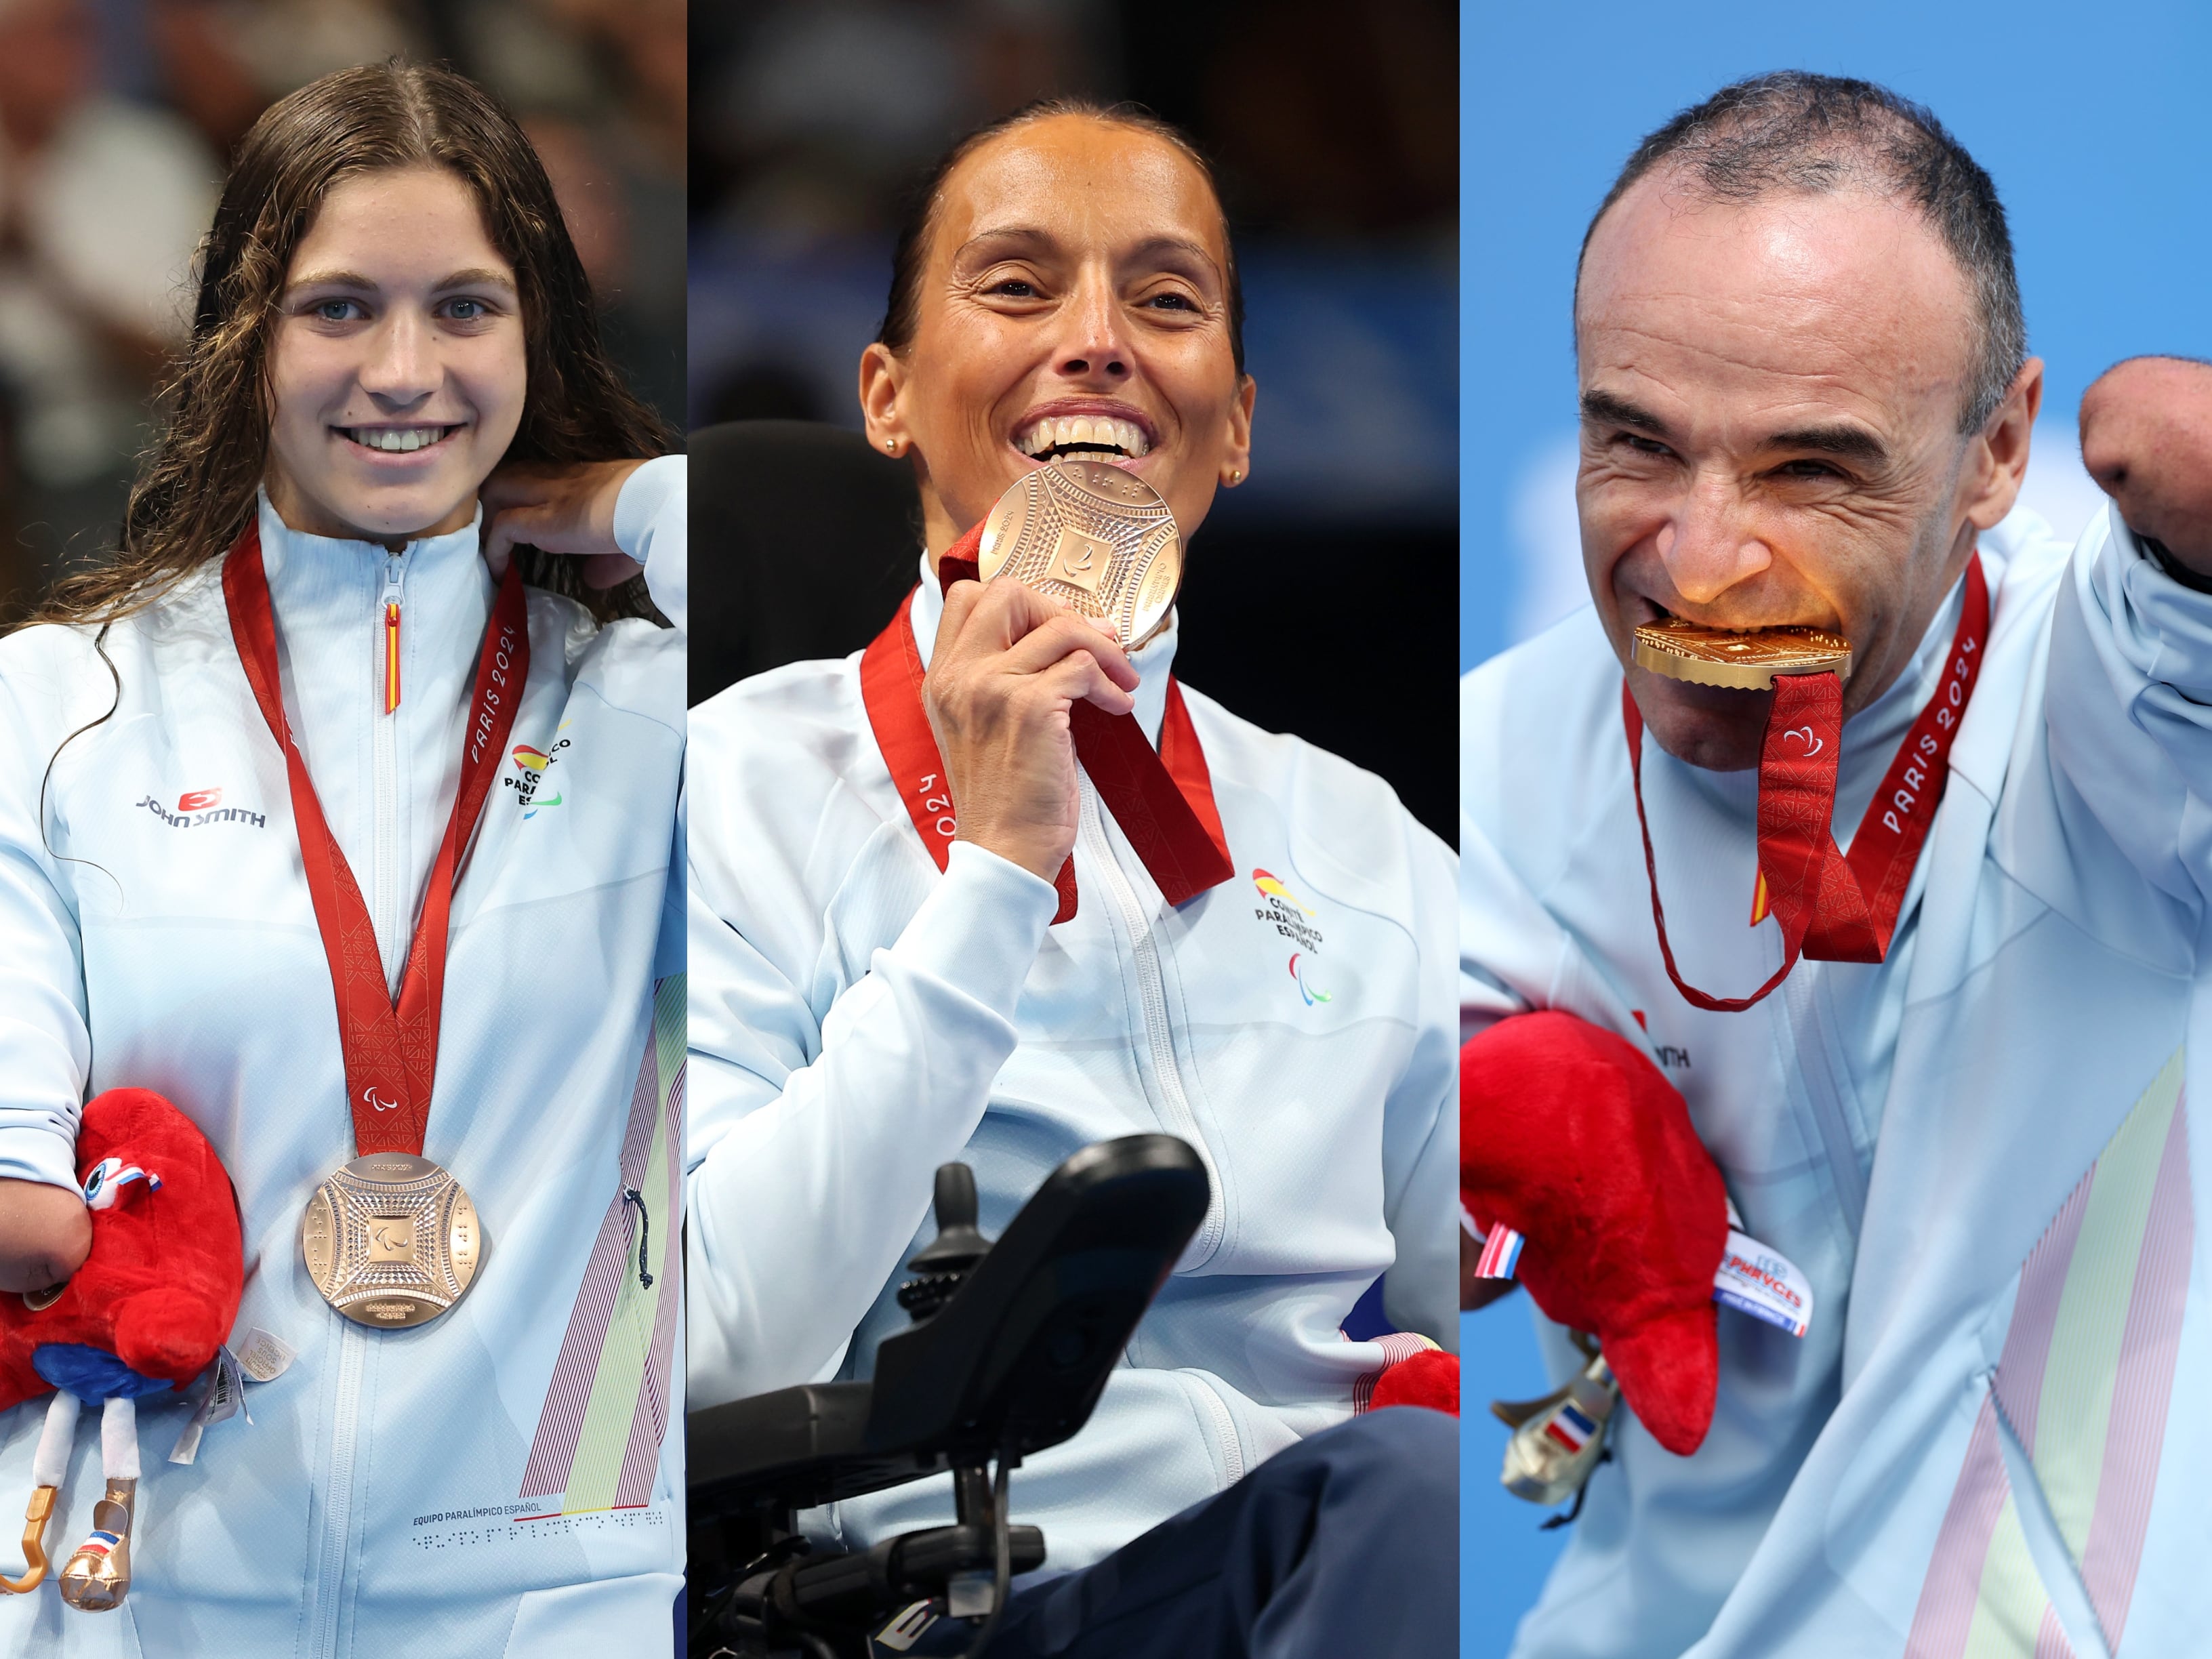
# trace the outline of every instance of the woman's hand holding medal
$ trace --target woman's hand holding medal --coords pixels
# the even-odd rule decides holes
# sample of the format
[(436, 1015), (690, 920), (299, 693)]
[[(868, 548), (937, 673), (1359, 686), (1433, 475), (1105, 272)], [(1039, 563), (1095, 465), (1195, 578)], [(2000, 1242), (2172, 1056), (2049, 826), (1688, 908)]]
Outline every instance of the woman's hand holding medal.
[(520, 464), (499, 468), (485, 480), (479, 495), (487, 515), (483, 552), (495, 578), (501, 576), (516, 544), (533, 545), (548, 553), (582, 558), (584, 583), (594, 589), (611, 588), (641, 573), (642, 566), (621, 551), (613, 537), (616, 505), (624, 482), (644, 461), (629, 459), (555, 466)]
[(923, 705), (945, 765), (957, 822), (957, 838), (985, 848), (1050, 882), (1073, 850), (1079, 817), (1077, 763), (1069, 714), (1075, 702), (1088, 701), (1111, 715), (1131, 712), (1139, 677), (1107, 624), (1081, 617), (1015, 580), (955, 582), (950, 586), (923, 690)]

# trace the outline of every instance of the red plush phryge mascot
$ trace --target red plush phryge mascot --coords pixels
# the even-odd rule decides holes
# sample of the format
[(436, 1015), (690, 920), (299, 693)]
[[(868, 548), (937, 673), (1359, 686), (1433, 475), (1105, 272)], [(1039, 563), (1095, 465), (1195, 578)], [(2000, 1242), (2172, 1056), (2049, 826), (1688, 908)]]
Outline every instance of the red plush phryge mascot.
[(139, 1468), (134, 1401), (180, 1392), (214, 1362), (235, 1320), (242, 1291), (242, 1235), (229, 1177), (205, 1137), (176, 1107), (150, 1091), (119, 1088), (100, 1096), (85, 1107), (77, 1141), (79, 1168), (94, 1236), (87, 1261), (64, 1285), (46, 1291), (0, 1297), (0, 1410), (52, 1393), (54, 1397), (37, 1450), (25, 1538), (26, 1573), (0, 1587), (16, 1593), (35, 1589), (48, 1571), (42, 1535), (64, 1476), (81, 1403), (101, 1402), (105, 1496), (94, 1505), (93, 1533), (65, 1564), (58, 1589), (69, 1605), (92, 1612), (118, 1606), (129, 1587), (128, 1540)]
[[(1462, 1194), (1474, 1226), (1486, 1236), (1486, 1272), (1519, 1278), (1547, 1316), (1600, 1341), (1591, 1390), (1604, 1383), (1607, 1366), (1642, 1423), (1668, 1451), (1687, 1456), (1702, 1443), (1714, 1413), (1717, 1379), (1715, 1283), (1729, 1237), (1729, 1204), (1718, 1170), (1692, 1129), (1683, 1098), (1643, 1053), (1620, 1037), (1565, 1013), (1546, 1012), (1509, 1018), (1468, 1041), (1462, 1051)], [(1594, 1391), (1573, 1393), (1587, 1378), (1525, 1412), (1550, 1407), (1558, 1417), (1534, 1425), (1567, 1455), (1589, 1451), (1580, 1475), (1595, 1461), (1608, 1402)], [(1557, 1501), (1558, 1490), (1516, 1485), (1510, 1457), (1507, 1485), (1541, 1501)]]
[(1460, 1366), (1457, 1356), (1445, 1352), (1428, 1339), (1408, 1334), (1395, 1334), (1382, 1340), (1387, 1356), (1385, 1367), (1375, 1382), (1367, 1403), (1369, 1410), (1394, 1406), (1417, 1406), (1459, 1415)]

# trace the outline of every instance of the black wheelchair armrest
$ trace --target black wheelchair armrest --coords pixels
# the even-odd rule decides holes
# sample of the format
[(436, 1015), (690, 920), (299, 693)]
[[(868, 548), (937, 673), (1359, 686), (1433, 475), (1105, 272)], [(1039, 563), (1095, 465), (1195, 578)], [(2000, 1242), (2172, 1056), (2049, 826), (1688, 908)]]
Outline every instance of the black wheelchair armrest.
[[(860, 1458), (873, 1389), (867, 1382), (801, 1384), (690, 1413), (687, 1420), (690, 1504), (695, 1516), (733, 1510), (757, 1502), (796, 1510), (827, 1503), (836, 1498), (839, 1474)], [(887, 1485), (936, 1472), (929, 1467), (905, 1474), (895, 1463), (882, 1469)]]

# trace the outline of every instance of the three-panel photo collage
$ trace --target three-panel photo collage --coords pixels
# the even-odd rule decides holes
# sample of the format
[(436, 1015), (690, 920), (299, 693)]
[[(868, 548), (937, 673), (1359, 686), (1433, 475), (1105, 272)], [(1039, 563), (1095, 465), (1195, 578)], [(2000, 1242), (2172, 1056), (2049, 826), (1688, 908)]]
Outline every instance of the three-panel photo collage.
[(2212, 1650), (2212, 15), (2181, 0), (1989, 11), (1375, 0), (0, 0), (0, 1659), (2185, 1659)]

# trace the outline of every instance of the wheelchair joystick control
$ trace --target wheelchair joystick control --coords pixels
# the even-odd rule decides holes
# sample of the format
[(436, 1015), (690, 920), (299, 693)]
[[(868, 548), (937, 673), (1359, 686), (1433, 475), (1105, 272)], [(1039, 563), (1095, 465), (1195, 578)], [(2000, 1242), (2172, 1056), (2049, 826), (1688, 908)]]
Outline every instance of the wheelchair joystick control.
[(990, 1242), (977, 1230), (977, 1195), (973, 1173), (965, 1164), (952, 1162), (940, 1165), (935, 1174), (933, 1208), (939, 1231), (934, 1240), (906, 1265), (916, 1277), (900, 1286), (896, 1299), (917, 1324), (933, 1316), (951, 1297), (990, 1249)]

